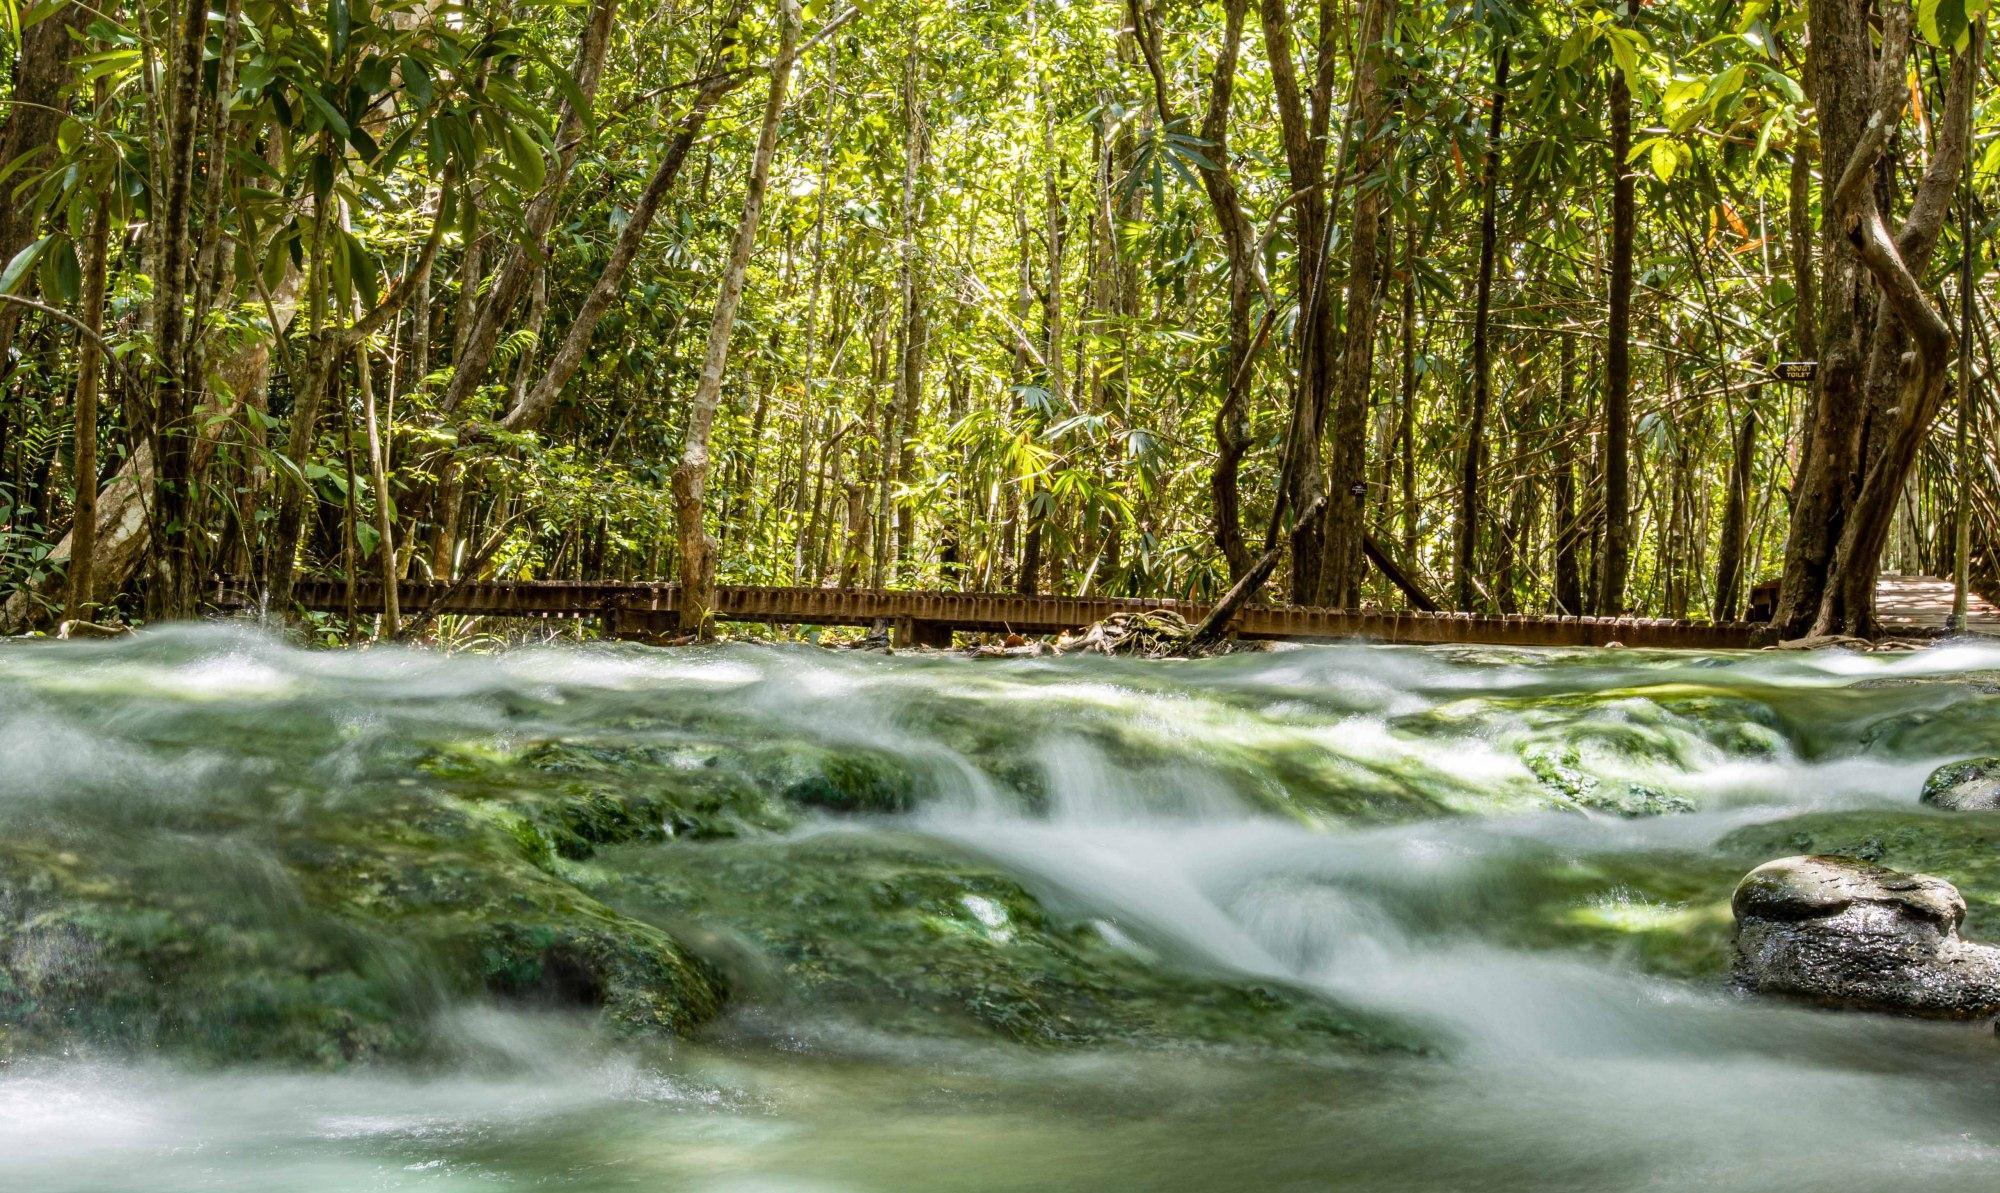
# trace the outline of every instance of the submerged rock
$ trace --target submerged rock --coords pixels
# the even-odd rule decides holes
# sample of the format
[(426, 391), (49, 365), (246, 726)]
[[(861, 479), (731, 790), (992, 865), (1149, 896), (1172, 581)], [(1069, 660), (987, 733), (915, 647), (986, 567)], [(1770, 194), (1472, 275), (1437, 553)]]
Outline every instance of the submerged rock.
[(1058, 915), (1004, 871), (946, 844), (921, 838), (835, 833), (821, 836), (689, 843), (662, 850), (633, 846), (607, 851), (575, 872), (583, 888), (624, 915), (659, 925), (704, 953), (729, 974), (735, 1009), (788, 1025), (825, 1016), (906, 1035), (987, 1037), (1036, 1046), (1181, 1047), (1196, 1043), (1277, 1051), (1340, 1047), (1366, 1051), (1418, 1049), (1423, 1041), (1410, 1027), (1350, 1010), (1308, 990), (1226, 974), (1183, 971), (1113, 924)]
[(1927, 875), (1903, 873), (1847, 856), (1808, 855), (1770, 861), (1750, 873), (1738, 886), (1731, 904), (1737, 921), (1737, 979), (1749, 989), (1834, 1007), (1886, 1011), (1941, 1018), (1976, 1018), (2000, 1012), (2000, 948), (1963, 941), (1957, 933), (1966, 913), (1966, 903), (1951, 883)]
[(188, 831), (91, 840), (80, 834), (18, 835), (0, 843), (0, 1056), (57, 1049), (164, 1050), (211, 1062), (271, 1062), (332, 1066), (360, 1061), (429, 1059), (450, 1048), (438, 1032), (438, 1014), (465, 999), (490, 999), (596, 1013), (618, 1034), (681, 1033), (718, 1013), (724, 993), (719, 976), (657, 927), (619, 915), (550, 872), (532, 826), (519, 813), (475, 806), (427, 792), (383, 800), (354, 818), (273, 816), (268, 822), (197, 821)]
[(1938, 769), (1927, 780), (1920, 797), (1921, 802), (1951, 811), (2000, 811), (2000, 758), (1975, 758), (1947, 765)]

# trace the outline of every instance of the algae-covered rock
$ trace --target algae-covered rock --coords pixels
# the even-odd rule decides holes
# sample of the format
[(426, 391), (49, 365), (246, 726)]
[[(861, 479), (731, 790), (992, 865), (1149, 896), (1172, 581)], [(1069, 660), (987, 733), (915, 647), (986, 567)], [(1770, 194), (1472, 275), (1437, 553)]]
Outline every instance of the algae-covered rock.
[(1763, 864), (1743, 879), (1731, 900), (1738, 927), (1736, 977), (1748, 989), (1834, 1007), (1888, 1011), (1940, 1018), (1976, 1018), (2000, 1012), (2000, 948), (1965, 941), (1958, 936), (1967, 906), (1951, 883), (1928, 875), (1903, 873), (1854, 858), (1821, 855), (1788, 857)]
[(1901, 871), (1934, 875), (1953, 884), (1968, 907), (1963, 930), (1972, 938), (2000, 940), (2000, 818), (1959, 815), (1912, 805), (1906, 808), (1812, 813), (1739, 829), (1723, 838), (1713, 851), (1719, 858), (1736, 860), (1739, 873), (1777, 855), (1822, 854), (1856, 858)]
[(985, 863), (917, 838), (841, 834), (792, 840), (720, 842), (610, 851), (576, 873), (591, 891), (626, 914), (658, 923), (717, 959), (743, 1003), (789, 1014), (839, 1014), (903, 1034), (992, 1036), (1033, 1045), (1119, 1044), (1167, 1047), (1201, 1043), (1271, 1048), (1416, 1046), (1408, 1030), (1352, 1013), (1309, 992), (1243, 979), (1178, 973), (1123, 936), (1115, 924), (1055, 917), (1009, 876)]
[(1920, 796), (1922, 803), (1952, 811), (2000, 811), (2000, 758), (1976, 758), (1946, 765), (1933, 772), (1927, 780)]
[(210, 823), (198, 834), (166, 833), (96, 840), (15, 837), (0, 844), (0, 1040), (8, 1051), (82, 1047), (167, 1049), (206, 1060), (338, 1064), (360, 1060), (423, 1058), (438, 1050), (435, 1016), (458, 999), (489, 997), (600, 1011), (610, 1026), (624, 1032), (682, 1032), (717, 1013), (723, 996), (719, 977), (658, 928), (618, 915), (540, 867), (523, 842), (525, 822), (430, 794), (407, 793), (372, 805), (368, 817), (274, 817), (267, 823)]
[(1693, 802), (1644, 784), (1604, 780), (1584, 769), (1579, 751), (1571, 747), (1557, 748), (1532, 742), (1522, 750), (1523, 761), (1548, 793), (1568, 806), (1580, 811), (1598, 812), (1630, 818), (1690, 812), (1694, 810)]
[(777, 763), (784, 800), (792, 806), (839, 814), (892, 814), (911, 810), (917, 801), (917, 781), (906, 766), (883, 752), (857, 749), (835, 750), (805, 748), (790, 750)]
[(1659, 975), (1713, 981), (1729, 976), (1735, 961), (1735, 918), (1729, 901), (1744, 872), (1775, 855), (1830, 854), (1854, 857), (1902, 870), (1935, 875), (1953, 883), (1968, 907), (1963, 933), (1974, 939), (2000, 940), (2000, 817), (1962, 816), (1912, 807), (1809, 813), (1738, 829), (1710, 846), (1639, 852), (1527, 854), (1506, 861), (1474, 905), (1454, 910), (1461, 921), (1520, 947), (1582, 949)]

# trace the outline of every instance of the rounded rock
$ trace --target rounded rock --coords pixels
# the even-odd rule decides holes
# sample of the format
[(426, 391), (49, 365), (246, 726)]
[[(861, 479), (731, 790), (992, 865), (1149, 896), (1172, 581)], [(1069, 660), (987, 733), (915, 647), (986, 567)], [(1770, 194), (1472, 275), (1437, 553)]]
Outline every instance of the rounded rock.
[(1784, 858), (1761, 865), (1741, 881), (1731, 903), (1737, 919), (1737, 979), (1747, 989), (1827, 1006), (1946, 1018), (1977, 1018), (2000, 1013), (2000, 949), (1963, 940), (1957, 935), (1967, 907), (1956, 888), (1940, 878), (1892, 870), (1853, 858), (1820, 855)]
[(1950, 811), (2000, 811), (2000, 758), (1987, 757), (1968, 759), (1941, 767), (1930, 775), (1919, 799), (1923, 803)]

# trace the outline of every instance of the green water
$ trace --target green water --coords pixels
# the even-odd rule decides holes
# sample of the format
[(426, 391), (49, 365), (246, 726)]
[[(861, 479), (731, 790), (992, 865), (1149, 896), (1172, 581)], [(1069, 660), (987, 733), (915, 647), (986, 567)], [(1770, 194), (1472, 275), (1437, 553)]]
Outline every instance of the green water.
[(496, 656), (299, 652), (242, 631), (205, 627), (108, 644), (0, 647), (0, 1189), (32, 1190), (1311, 1190), (1992, 1189), (2000, 1180), (1999, 1050), (1989, 1027), (1813, 1012), (1749, 1000), (1730, 990), (1728, 894), (1759, 861), (1803, 850), (1850, 852), (1952, 878), (1969, 898), (1968, 935), (2000, 941), (2000, 816), (1930, 814), (1915, 796), (1936, 765), (2000, 750), (2000, 647), (1951, 646), (1909, 656), (1475, 652), (1328, 646), (1181, 664), (1086, 660), (977, 663), (765, 648), (520, 650)]

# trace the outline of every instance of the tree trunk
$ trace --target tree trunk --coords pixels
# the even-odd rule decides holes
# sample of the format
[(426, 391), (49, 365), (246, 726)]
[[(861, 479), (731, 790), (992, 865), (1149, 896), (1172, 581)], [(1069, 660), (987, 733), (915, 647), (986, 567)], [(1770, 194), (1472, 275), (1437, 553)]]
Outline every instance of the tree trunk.
[(681, 606), (679, 615), (682, 631), (712, 637), (716, 567), (715, 542), (704, 527), (706, 485), (710, 463), (709, 442), (722, 387), (732, 333), (758, 231), (779, 127), (799, 43), (799, 6), (797, 0), (780, 0), (780, 44), (771, 71), (769, 90), (745, 194), (744, 205), (712, 319), (700, 380), (690, 407), (681, 460), (672, 477), (680, 561)]
[[(1283, 472), (1287, 500), (1294, 511), (1317, 507), (1324, 492), (1321, 451), (1331, 377), (1332, 306), (1326, 299), (1324, 280), (1328, 205), (1325, 158), (1335, 57), (1332, 51), (1339, 19), (1331, 0), (1319, 2), (1316, 68), (1310, 92), (1301, 88), (1294, 56), (1290, 9), (1285, 0), (1260, 0), (1260, 13), (1293, 202), (1296, 298), (1299, 307), (1297, 364), (1287, 458)], [(1293, 602), (1310, 605), (1319, 599), (1324, 536), (1322, 518), (1295, 520), (1291, 536)]]
[[(1247, 411), (1255, 352), (1251, 315), (1253, 292), (1262, 282), (1254, 231), (1244, 211), (1230, 160), (1228, 131), (1248, 0), (1223, 0), (1225, 26), (1201, 127), (1205, 160), (1199, 172), (1224, 248), (1227, 267), (1228, 329), (1214, 425), (1217, 453), (1210, 480), (1214, 539), (1225, 560), (1232, 581), (1241, 579), (1254, 562), (1243, 534), (1239, 478), (1241, 463), (1249, 447)], [(1165, 73), (1160, 25), (1153, 0), (1130, 0), (1131, 13), (1153, 82), (1157, 109), (1163, 128), (1176, 125)]]
[(674, 186), (681, 168), (715, 105), (740, 82), (740, 74), (717, 75), (702, 87), (629, 216), (610, 257), (597, 276), (559, 346), (537, 382), (511, 407), (500, 422), (505, 430), (518, 432), (537, 428), (549, 415), (563, 390), (583, 363), (597, 324), (613, 302), (624, 293), (624, 277), (642, 245), (658, 207)]
[[(1614, 62), (1610, 71), (1610, 164), (1613, 186), (1613, 214), (1605, 380), (1605, 471), (1603, 479), (1605, 534), (1599, 557), (1595, 609), (1604, 616), (1623, 612), (1631, 548), (1629, 433), (1630, 429), (1630, 319), (1636, 215), (1635, 178), (1629, 162), (1633, 102), (1625, 72)], [(1628, 0), (1625, 19), (1632, 19), (1633, 4)]]
[(1327, 512), (1324, 521), (1320, 603), (1344, 609), (1359, 604), (1363, 541), (1366, 531), (1367, 429), (1378, 313), (1389, 254), (1383, 249), (1383, 227), (1390, 191), (1385, 172), (1388, 162), (1388, 39), (1397, 15), (1396, 0), (1365, 0), (1358, 30), (1353, 104), (1358, 114), (1353, 175), (1356, 191), (1350, 226), (1350, 254), (1345, 306), (1346, 324), (1331, 426)]
[(364, 348), (356, 354), (356, 365), (363, 408), (371, 481), (375, 494), (376, 527), (378, 538), (379, 577), (383, 593), (383, 610), (380, 630), (382, 638), (394, 640), (400, 629), (398, 573), (392, 498), (389, 485), (388, 444), (392, 428), (384, 428), (379, 421), (371, 364)]
[(1474, 375), (1460, 473), (1460, 486), (1454, 543), (1454, 603), (1459, 610), (1472, 610), (1476, 594), (1475, 561), (1479, 521), (1481, 473), (1485, 426), (1491, 399), (1490, 316), (1497, 233), (1496, 212), (1501, 140), (1504, 130), (1504, 106), (1510, 62), (1510, 46), (1503, 42), (1496, 51), (1491, 109), (1482, 166), (1482, 200), (1479, 261), (1472, 354)]
[(158, 371), (152, 399), (154, 415), (151, 436), (156, 463), (153, 512), (158, 530), (150, 539), (151, 566), (147, 594), (148, 613), (154, 621), (189, 617), (195, 612), (198, 588), (193, 556), (193, 441), (197, 433), (190, 420), (192, 400), (185, 383), (199, 372), (186, 357), (194, 351), (190, 323), (203, 317), (203, 312), (188, 312), (196, 117), (208, 15), (208, 0), (188, 0), (179, 17), (177, 56), (171, 75), (164, 209), (158, 232), (162, 245), (157, 322)]
[(1974, 90), (1984, 57), (1985, 21), (1973, 25), (1967, 51), (1954, 54), (1943, 117), (1938, 123), (1930, 161), (1899, 231), (1892, 235), (1876, 197), (1874, 179), (1890, 129), (1898, 123), (1910, 92), (1904, 83), (1910, 12), (1896, 7), (1884, 18), (1878, 106), (1834, 192), (1839, 231), (1856, 249), (1883, 299), (1875, 334), (1871, 388), (1893, 389), (1894, 397), (1868, 444), (1864, 477), (1837, 543), (1813, 633), (1871, 635), (1875, 632), (1874, 595), (1883, 550), (1911, 470), (1945, 396), (1955, 335), (1921, 281), (1942, 228), (1969, 147)]
[[(0, 202), (0, 269), (35, 239), (32, 205), (15, 201), (13, 193), (44, 167), (57, 164), (48, 158), (63, 116), (62, 101), (70, 48), (69, 5), (63, 4), (21, 34), (14, 57), (12, 83), (7, 101), (0, 105), (0, 172), (7, 172)], [(15, 330), (24, 308), (0, 302), (0, 380), (5, 378)]]
[(1416, 363), (1416, 235), (1415, 220), (1405, 222), (1400, 322), (1401, 357), (1400, 400), (1400, 423), (1397, 438), (1400, 472), (1402, 552), (1405, 563), (1414, 562), (1417, 543), (1417, 513), (1414, 439), (1418, 393)]
[(1557, 612), (1567, 615), (1581, 615), (1584, 606), (1582, 577), (1577, 548), (1584, 529), (1576, 505), (1574, 427), (1579, 424), (1574, 406), (1575, 336), (1564, 332), (1560, 341), (1557, 419), (1555, 423), (1553, 502), (1553, 583)]
[(1973, 28), (1969, 51), (1952, 55), (1951, 77), (1928, 166), (1910, 199), (1900, 229), (1891, 233), (1884, 212), (1892, 203), (1896, 172), (1879, 168), (1910, 94), (1906, 79), (1910, 15), (1907, 6), (1887, 6), (1877, 53), (1867, 5), (1860, 0), (1816, 0), (1808, 7), (1813, 48), (1811, 83), (1819, 125), (1827, 238), (1818, 337), (1822, 360), (1795, 497), (1775, 634), (1872, 633), (1873, 591), (1884, 543), (1914, 457), (1942, 401), (1953, 334), (1920, 282), (1938, 238), (1967, 148), (1975, 67), (1984, 47), (1984, 21)]
[[(451, 380), (439, 403), (447, 415), (463, 404), (485, 381), (505, 323), (527, 291), (528, 284), (543, 267), (542, 255), (560, 209), (563, 191), (583, 143), (589, 113), (572, 105), (566, 92), (558, 119), (553, 155), (541, 189), (522, 214), (522, 228), (491, 285), (459, 328)], [(579, 37), (572, 77), (585, 110), (594, 104), (619, 0), (595, 0)]]
[[(925, 263), (917, 241), (923, 233), (924, 199), (921, 180), (927, 164), (929, 140), (924, 85), (920, 18), (912, 30), (904, 78), (905, 162), (901, 196), (902, 220), (899, 285), (902, 309), (900, 350), (894, 390), (895, 462), (893, 489), (906, 490), (914, 479), (918, 423), (927, 362), (929, 327), (925, 289)], [(893, 547), (887, 552), (905, 583), (912, 579), (907, 562), (914, 545), (914, 504), (907, 496), (895, 502)]]
[(1763, 390), (1758, 386), (1752, 390), (1736, 432), (1721, 532), (1713, 619), (1718, 623), (1738, 620), (1742, 610), (1745, 550), (1747, 543), (1747, 521), (1758, 424), (1758, 404)]
[[(65, 619), (73, 621), (93, 619), (93, 591), (97, 522), (97, 479), (98, 401), (103, 364), (101, 346), (111, 216), (110, 195), (101, 191), (97, 198), (86, 255), (81, 314), (85, 327), (78, 355), (76, 388), (73, 466), (74, 499)], [(103, 106), (106, 86), (101, 78), (95, 87), (98, 106)]]

